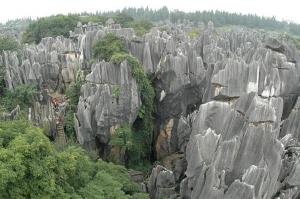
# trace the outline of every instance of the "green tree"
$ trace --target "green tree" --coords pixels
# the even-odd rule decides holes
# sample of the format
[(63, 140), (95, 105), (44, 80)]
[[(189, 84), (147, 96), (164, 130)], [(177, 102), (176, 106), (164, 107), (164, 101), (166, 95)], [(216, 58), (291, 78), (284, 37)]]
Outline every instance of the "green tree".
[(75, 112), (76, 114), (77, 108), (77, 107), (80, 95), (80, 90), (82, 85), (82, 81), (81, 79), (77, 79), (75, 83), (71, 85), (70, 86), (66, 91), (66, 96), (68, 97), (69, 101), (66, 111), (65, 119), (64, 124), (65, 131), (68, 137), (74, 136), (75, 131), (74, 126), (75, 126), (74, 117)]
[(19, 49), (20, 47), (19, 42), (18, 44), (17, 40), (10, 36), (4, 35), (2, 36), (0, 36), (0, 52), (5, 51), (13, 51)]
[(59, 36), (61, 35), (65, 37), (69, 37), (69, 31), (73, 30), (76, 26), (78, 21), (79, 21), (79, 17), (74, 15), (67, 15), (69, 16), (61, 15), (55, 15), (57, 16), (44, 17), (37, 20), (31, 23), (28, 27), (24, 33), (22, 37), (22, 42), (25, 43), (36, 43), (36, 44), (40, 42), (42, 38), (47, 37), (54, 37)]
[(145, 194), (141, 194), (137, 184), (130, 180), (126, 168), (99, 160), (95, 162), (91, 160), (81, 148), (73, 146), (69, 146), (63, 151), (57, 151), (54, 146), (43, 133), (41, 129), (34, 127), (26, 121), (16, 120), (17, 121), (0, 122), (0, 198), (14, 199), (23, 198), (30, 199), (47, 198), (51, 199), (60, 198), (74, 198), (79, 199), (84, 198), (88, 199), (93, 198), (110, 198), (115, 199), (122, 198), (127, 199), (131, 198), (135, 195), (140, 195), (146, 198)]
[(93, 49), (92, 50), (94, 58), (103, 59), (108, 62), (115, 53), (126, 53), (123, 42), (115, 35), (111, 33), (110, 33), (108, 34), (107, 34), (100, 40), (93, 45)]
[(4, 93), (4, 95), (0, 100), (2, 100), (2, 103), (7, 110), (9, 111), (13, 109), (18, 105), (20, 105), (21, 108), (25, 108), (31, 106), (34, 100), (34, 98), (37, 94), (37, 90), (36, 86), (32, 85), (19, 85), (12, 89), (6, 89)]
[(122, 27), (129, 27), (130, 25), (134, 20), (134, 18), (128, 14), (124, 12), (120, 12), (122, 13), (118, 13), (113, 16), (114, 21), (117, 23), (121, 24)]
[(120, 155), (125, 158), (124, 159), (125, 166), (128, 166), (128, 158), (130, 158), (129, 154), (130, 152), (133, 148), (134, 141), (133, 138), (133, 134), (132, 130), (129, 125), (124, 125), (124, 126), (117, 128), (115, 132), (112, 137), (110, 142), (112, 146), (117, 147), (120, 151)]

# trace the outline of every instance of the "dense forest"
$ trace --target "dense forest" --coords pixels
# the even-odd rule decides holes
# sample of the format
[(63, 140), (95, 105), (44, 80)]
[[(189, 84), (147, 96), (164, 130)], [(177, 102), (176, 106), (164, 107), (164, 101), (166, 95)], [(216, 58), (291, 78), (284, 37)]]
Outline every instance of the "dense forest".
[[(177, 10), (171, 11), (166, 7), (157, 10), (146, 8), (125, 8), (122, 10), (106, 12), (87, 13), (73, 14), (68, 16), (61, 16), (52, 21), (48, 17), (38, 20), (45, 28), (49, 28), (50, 23), (57, 23), (57, 27), (65, 28), (65, 29), (74, 27), (77, 21), (81, 21), (83, 23), (94, 22), (103, 24), (109, 17), (113, 17), (117, 22), (123, 25), (123, 27), (137, 27), (142, 24), (145, 26), (149, 26), (149, 22), (145, 23), (145, 20), (150, 21), (153, 23), (162, 22), (180, 23), (184, 21), (190, 21), (195, 25), (201, 23), (205, 24), (209, 21), (212, 21), (216, 27), (233, 25), (242, 26), (250, 28), (256, 28), (281, 32), (286, 32), (296, 36), (300, 36), (300, 25), (296, 23), (284, 21), (279, 21), (274, 17), (265, 17), (249, 14), (247, 15), (222, 11), (207, 11), (185, 12)], [(36, 29), (35, 25), (31, 24), (36, 20), (26, 19), (19, 19), (17, 20), (12, 20), (6, 23), (0, 25), (0, 32), (4, 33), (7, 32), (11, 33), (15, 31), (24, 30), (30, 25), (30, 29)], [(127, 24), (129, 17), (131, 22), (134, 17), (137, 24)], [(54, 30), (50, 30), (50, 33), (43, 33), (44, 35), (50, 34)], [(34, 36), (39, 40), (39, 34)], [(64, 31), (59, 33), (66, 35)], [(138, 31), (143, 32), (143, 29)]]

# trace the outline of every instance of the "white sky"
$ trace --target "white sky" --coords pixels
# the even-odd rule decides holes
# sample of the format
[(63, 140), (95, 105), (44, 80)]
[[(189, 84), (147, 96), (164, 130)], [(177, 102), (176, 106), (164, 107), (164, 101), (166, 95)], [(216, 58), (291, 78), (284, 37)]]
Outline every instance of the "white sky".
[(10, 19), (29, 17), (29, 16), (33, 18), (55, 14), (61, 14), (76, 13), (85, 11), (90, 12), (94, 12), (98, 10), (103, 11), (107, 11), (119, 9), (126, 7), (147, 7), (157, 9), (166, 6), (170, 9), (176, 9), (184, 11), (207, 10), (217, 10), (241, 13), (246, 14), (250, 13), (262, 16), (275, 16), (278, 20), (282, 20), (282, 19), (295, 22), (300, 23), (300, 0), (1, 0), (0, 13), (0, 22), (5, 22)]

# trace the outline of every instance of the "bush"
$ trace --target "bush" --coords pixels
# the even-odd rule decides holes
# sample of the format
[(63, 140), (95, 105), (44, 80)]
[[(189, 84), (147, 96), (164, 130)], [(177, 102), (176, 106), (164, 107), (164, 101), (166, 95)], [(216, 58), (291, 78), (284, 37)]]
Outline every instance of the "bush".
[(105, 24), (105, 23), (108, 19), (109, 18), (105, 16), (95, 15), (91, 15), (89, 16), (80, 16), (79, 19), (82, 24), (86, 24), (90, 22), (96, 23)]
[(137, 35), (140, 36), (141, 36), (148, 32), (153, 26), (152, 22), (148, 21), (150, 20), (140, 19), (142, 20), (138, 20), (133, 22), (128, 26), (131, 27), (132, 27)]
[(194, 39), (198, 37), (200, 33), (201, 32), (197, 29), (193, 29), (192, 31), (187, 32), (187, 36), (188, 36), (192, 39)]
[(127, 14), (123, 12), (122, 13), (118, 13), (116, 14), (112, 17), (116, 23), (120, 24), (123, 27), (130, 27), (131, 24), (134, 20), (134, 18)]
[(103, 59), (108, 62), (115, 53), (122, 53), (126, 52), (123, 43), (118, 37), (111, 33), (110, 33), (108, 34), (107, 34), (100, 40), (93, 45), (93, 49), (92, 50), (94, 58)]
[(128, 125), (124, 125), (124, 126), (117, 128), (113, 135), (112, 136), (110, 143), (112, 146), (117, 147), (120, 151), (121, 155), (125, 157), (125, 163), (126, 167), (128, 165), (128, 161), (127, 161), (130, 156), (129, 155), (130, 152), (133, 148), (134, 147), (133, 142), (133, 133), (131, 127)]
[(36, 86), (32, 85), (19, 85), (14, 88), (15, 89), (9, 90), (8, 89), (4, 91), (4, 96), (1, 98), (2, 102), (2, 103), (7, 110), (10, 111), (16, 107), (18, 105), (20, 105), (21, 108), (26, 108), (33, 105), (34, 99), (34, 98), (37, 94), (37, 90)]
[(5, 35), (4, 36), (0, 36), (0, 52), (5, 51), (11, 51), (18, 50), (20, 47), (19, 42), (18, 44), (17, 40), (12, 37)]
[(66, 92), (66, 96), (68, 97), (69, 101), (66, 111), (64, 123), (64, 127), (66, 135), (69, 137), (71, 137), (75, 135), (75, 131), (74, 126), (75, 126), (74, 119), (74, 115), (77, 111), (77, 107), (80, 95), (80, 92), (82, 84), (82, 80), (78, 79), (75, 83), (76, 84), (70, 85)]
[(59, 36), (61, 35), (65, 37), (69, 37), (69, 31), (73, 30), (76, 26), (78, 21), (79, 21), (79, 17), (74, 15), (67, 15), (69, 16), (61, 15), (55, 15), (57, 16), (44, 17), (37, 20), (30, 24), (25, 31), (22, 36), (22, 42), (25, 43), (38, 43), (45, 37), (54, 37)]
[(120, 86), (117, 85), (113, 87), (113, 89), (112, 96), (117, 99), (119, 98), (120, 94)]
[(84, 198), (88, 199), (93, 198), (122, 198), (127, 199), (132, 198), (132, 195), (141, 195), (145, 196), (145, 194), (139, 194), (139, 186), (130, 180), (127, 170), (124, 167), (105, 162), (100, 160), (95, 162), (90, 160), (89, 157), (85, 154), (84, 150), (78, 147), (70, 146), (61, 152), (57, 151), (53, 145), (43, 133), (41, 129), (31, 126), (28, 122), (19, 120), (18, 121), (0, 122), (0, 194), (0, 198), (74, 198)]

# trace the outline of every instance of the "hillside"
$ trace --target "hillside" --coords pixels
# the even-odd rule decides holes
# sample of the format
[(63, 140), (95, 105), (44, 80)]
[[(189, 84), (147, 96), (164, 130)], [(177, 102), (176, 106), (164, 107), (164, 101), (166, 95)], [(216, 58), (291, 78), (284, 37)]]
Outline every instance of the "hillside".
[(164, 198), (215, 199), (269, 199), (273, 198), (290, 199), (300, 198), (299, 120), (300, 72), (300, 58), (297, 46), (298, 25), (250, 15), (246, 16), (221, 12), (205, 12), (185, 13), (178, 11), (169, 12), (167, 8), (156, 10), (127, 8), (122, 12), (52, 16), (34, 20), (28, 25), (13, 28), (18, 34), (9, 33), (0, 37), (0, 155), (0, 198), (129, 198), (133, 199), (144, 198), (159, 199)]

